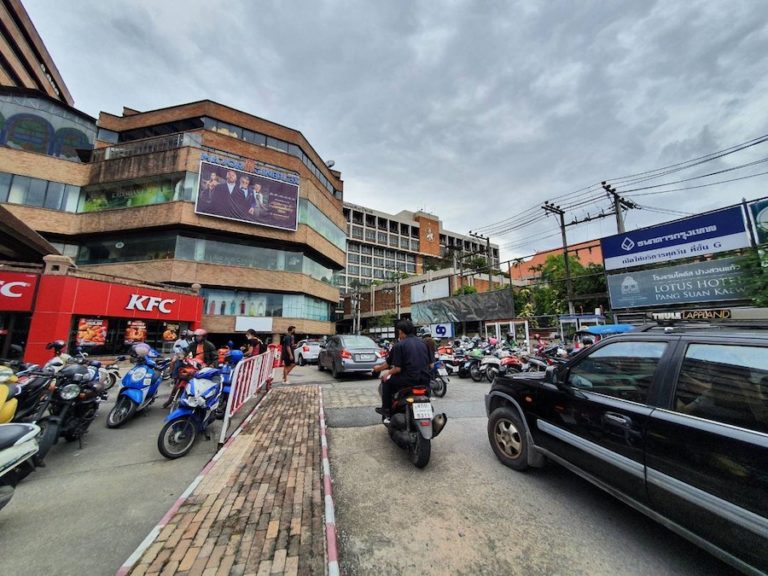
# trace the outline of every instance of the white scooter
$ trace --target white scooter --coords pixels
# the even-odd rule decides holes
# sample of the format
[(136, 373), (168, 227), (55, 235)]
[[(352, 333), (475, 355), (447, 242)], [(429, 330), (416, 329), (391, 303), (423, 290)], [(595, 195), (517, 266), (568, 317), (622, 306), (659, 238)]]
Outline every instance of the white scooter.
[(0, 425), (0, 510), (12, 499), (16, 484), (36, 468), (30, 459), (38, 452), (38, 443), (37, 439), (41, 429), (34, 424), (10, 423)]

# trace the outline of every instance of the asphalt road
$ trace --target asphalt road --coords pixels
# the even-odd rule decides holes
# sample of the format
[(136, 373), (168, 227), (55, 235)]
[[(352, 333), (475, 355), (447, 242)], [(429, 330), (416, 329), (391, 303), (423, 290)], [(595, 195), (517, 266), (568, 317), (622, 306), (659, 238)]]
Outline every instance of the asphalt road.
[[(215, 452), (217, 436), (208, 441), (200, 437), (188, 456), (172, 461), (166, 460), (157, 450), (157, 438), (167, 411), (159, 408), (171, 389), (165, 382), (161, 388), (161, 397), (145, 415), (140, 414), (119, 429), (107, 430), (105, 420), (117, 394), (117, 386), (110, 393), (110, 400), (100, 406), (99, 412), (81, 446), (61, 440), (48, 454), (45, 468), (38, 469), (19, 485), (13, 499), (0, 513), (0, 545), (2, 549), (1, 573), (5, 576), (23, 576), (49, 574), (58, 576), (113, 575), (196, 476)], [(213, 432), (221, 430), (216, 422)]]
[(403, 452), (392, 443), (371, 407), (377, 404), (376, 379), (334, 381), (324, 374), (327, 383), (323, 386), (327, 418), (342, 572), (348, 575), (431, 574), (576, 575), (729, 575), (735, 572), (720, 561), (557, 465), (521, 473), (506, 468), (493, 456), (487, 437), (483, 397), (489, 385), (453, 378), (445, 398), (435, 400), (437, 411), (447, 412), (450, 421), (441, 436), (433, 441), (432, 460), (425, 470), (416, 470)]

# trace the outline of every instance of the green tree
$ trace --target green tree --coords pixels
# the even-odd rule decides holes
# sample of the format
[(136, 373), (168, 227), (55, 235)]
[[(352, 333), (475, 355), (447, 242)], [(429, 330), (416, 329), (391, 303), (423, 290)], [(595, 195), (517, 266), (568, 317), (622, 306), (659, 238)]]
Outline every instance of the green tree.
[(465, 285), (455, 290), (454, 295), (457, 296), (469, 294), (473, 294), (477, 293), (476, 287), (469, 285)]
[(759, 307), (768, 307), (768, 259), (767, 245), (758, 250), (750, 250), (744, 255), (737, 260), (741, 268), (741, 274), (735, 282), (736, 285), (745, 290), (747, 297), (751, 300), (753, 305)]

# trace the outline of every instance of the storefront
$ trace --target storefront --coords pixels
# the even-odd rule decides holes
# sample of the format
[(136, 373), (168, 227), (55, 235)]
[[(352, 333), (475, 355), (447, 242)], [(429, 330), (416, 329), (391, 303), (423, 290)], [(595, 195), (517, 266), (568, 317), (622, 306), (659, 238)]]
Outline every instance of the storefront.
[(48, 342), (58, 339), (66, 341), (70, 350), (80, 346), (91, 355), (125, 353), (136, 342), (146, 342), (161, 351), (168, 352), (181, 330), (197, 328), (201, 320), (203, 303), (202, 298), (188, 291), (159, 289), (122, 282), (104, 281), (70, 275), (45, 275), (39, 277), (37, 295), (29, 328), (28, 340), (24, 357), (27, 362), (43, 363), (51, 353), (44, 348)]
[(0, 357), (12, 359), (21, 357), (28, 335), (39, 275), (34, 273), (20, 272), (1, 270), (0, 275)]

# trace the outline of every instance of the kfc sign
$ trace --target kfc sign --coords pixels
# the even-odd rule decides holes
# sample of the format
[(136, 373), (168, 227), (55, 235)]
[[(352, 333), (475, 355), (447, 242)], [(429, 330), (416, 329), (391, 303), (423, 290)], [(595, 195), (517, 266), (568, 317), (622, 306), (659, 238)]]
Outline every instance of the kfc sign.
[(164, 314), (170, 314), (172, 311), (169, 306), (177, 301), (174, 299), (165, 299), (158, 297), (153, 297), (137, 294), (131, 294), (130, 300), (125, 308), (127, 310), (133, 310), (147, 312), (151, 312), (156, 310)]
[(34, 274), (15, 273), (7, 272), (0, 272), (0, 310), (5, 311), (31, 311), (37, 282), (38, 276)]

